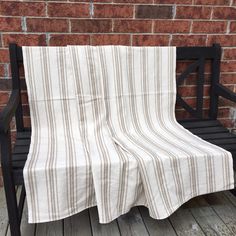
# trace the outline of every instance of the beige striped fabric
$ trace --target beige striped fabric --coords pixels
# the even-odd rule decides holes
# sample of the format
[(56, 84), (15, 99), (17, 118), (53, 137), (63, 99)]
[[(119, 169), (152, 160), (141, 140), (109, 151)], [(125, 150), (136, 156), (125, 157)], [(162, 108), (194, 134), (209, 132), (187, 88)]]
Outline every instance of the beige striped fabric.
[(100, 223), (108, 223), (122, 214), (127, 213), (132, 206), (145, 204), (145, 198), (139, 172), (138, 163), (136, 159), (114, 142), (108, 126), (107, 126), (105, 106), (103, 95), (100, 64), (98, 62), (98, 55), (93, 54), (97, 51), (97, 47), (82, 47), (79, 48), (75, 47), (69, 47), (70, 58), (72, 66), (71, 75), (72, 79), (75, 83), (78, 111), (82, 137), (90, 156), (96, 199), (98, 210)]
[(97, 205), (100, 223), (107, 223), (129, 211), (132, 206), (143, 205), (147, 206), (152, 217), (158, 219), (165, 218), (175, 211), (178, 207), (192, 197), (202, 194), (229, 189), (234, 187), (232, 158), (230, 153), (195, 136), (178, 124), (175, 119), (174, 110), (176, 95), (175, 72), (176, 56), (174, 47), (147, 47), (101, 46), (97, 47), (87, 46), (70, 46), (66, 47), (23, 47), (24, 64), (31, 116), (32, 126), (32, 135), (29, 155), (24, 170), (24, 176), (29, 212), (29, 222), (34, 223), (57, 220), (77, 213), (89, 207)]
[[(77, 81), (77, 87), (78, 104), (84, 104), (84, 95), (88, 95), (89, 100), (93, 100), (93, 120), (97, 121), (91, 131), (96, 140), (92, 143), (97, 143), (102, 149), (99, 139), (99, 135), (105, 136), (100, 130), (106, 127), (115, 143), (134, 159), (138, 162), (138, 170), (141, 180), (142, 188), (137, 189), (137, 193), (145, 199), (144, 205), (148, 207), (150, 214), (153, 218), (160, 219), (167, 217), (186, 201), (195, 196), (212, 192), (234, 188), (232, 157), (230, 153), (197, 137), (178, 124), (175, 117), (176, 87), (175, 79), (176, 47), (144, 47), (104, 46), (97, 47), (89, 46), (69, 46), (76, 72), (74, 76)], [(115, 177), (109, 175), (109, 170), (104, 166), (101, 172), (105, 177), (107, 187), (103, 186), (99, 187), (95, 182), (95, 192), (99, 191), (103, 192), (102, 187), (109, 189), (114, 186), (113, 180), (108, 180)], [(105, 199), (101, 199), (106, 205), (106, 200), (114, 197), (108, 195)], [(100, 151), (102, 157), (107, 154)], [(106, 117), (102, 116), (104, 109)], [(106, 219), (109, 219), (108, 210)], [(126, 185), (122, 185), (122, 191)], [(114, 161), (110, 158), (109, 163)], [(95, 158), (91, 154), (91, 159)]]
[(95, 205), (95, 195), (92, 175), (91, 170), (90, 158), (83, 142), (83, 138), (80, 134), (80, 125), (78, 116), (74, 85), (73, 81), (67, 77), (67, 70), (69, 69), (65, 47), (23, 47), (24, 65), (30, 109), (32, 126), (32, 133), (30, 149), (24, 171), (24, 179), (26, 190), (30, 223), (34, 223), (57, 220), (74, 214), (88, 207)]
[[(101, 97), (95, 100), (95, 91), (91, 86), (88, 75), (83, 74), (83, 93), (80, 100), (76, 100), (76, 91), (79, 80), (74, 80), (74, 75), (79, 76), (76, 64), (72, 64), (66, 48), (52, 47), (23, 47), (25, 73), (32, 123), (32, 133), (30, 149), (26, 164), (24, 168), (24, 180), (26, 189), (30, 224), (58, 220), (77, 213), (89, 207), (97, 205), (99, 210), (100, 223), (107, 223), (128, 211), (133, 205), (141, 205), (144, 201), (143, 196), (138, 194), (137, 190), (141, 191), (142, 187), (138, 170), (137, 161), (114, 143), (105, 125), (105, 110), (103, 110)], [(95, 120), (93, 109), (100, 109)]]

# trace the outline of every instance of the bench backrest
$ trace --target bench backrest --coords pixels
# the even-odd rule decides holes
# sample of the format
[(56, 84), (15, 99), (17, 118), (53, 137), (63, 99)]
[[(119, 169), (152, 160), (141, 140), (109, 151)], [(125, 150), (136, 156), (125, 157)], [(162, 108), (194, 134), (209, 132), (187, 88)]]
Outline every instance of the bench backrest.
[[(218, 96), (215, 89), (216, 86), (219, 82), (220, 68), (221, 48), (219, 44), (215, 44), (210, 47), (177, 47), (177, 61), (188, 62), (186, 68), (180, 73), (177, 74), (177, 87), (181, 86), (187, 79), (190, 75), (194, 74), (197, 76), (196, 85), (196, 102), (194, 107), (190, 106), (178, 92), (177, 95), (177, 104), (187, 111), (193, 119), (200, 119), (205, 118), (216, 119), (218, 110)], [(22, 48), (14, 43), (9, 45), (10, 56), (10, 60), (12, 75), (12, 89), (22, 90), (22, 80), (20, 80), (20, 68), (23, 63)], [(204, 113), (203, 105), (204, 99), (204, 85), (206, 81), (206, 75), (205, 70), (206, 66), (210, 61), (211, 67), (210, 74), (208, 75), (210, 80), (210, 101), (209, 108), (207, 108), (208, 112), (207, 117)], [(15, 113), (17, 130), (20, 131), (24, 130), (22, 105), (21, 100)]]

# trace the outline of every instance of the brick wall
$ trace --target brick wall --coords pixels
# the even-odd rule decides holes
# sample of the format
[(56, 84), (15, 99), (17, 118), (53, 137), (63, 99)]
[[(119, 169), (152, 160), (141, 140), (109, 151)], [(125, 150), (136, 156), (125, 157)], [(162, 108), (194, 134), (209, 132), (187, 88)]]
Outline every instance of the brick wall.
[[(0, 110), (2, 109), (8, 98), (11, 86), (8, 49), (7, 49), (9, 42), (16, 42), (21, 45), (51, 45), (84, 44), (100, 45), (105, 44), (137, 45), (135, 46), (148, 45), (203, 46), (217, 42), (223, 46), (223, 51), (221, 71), (221, 81), (231, 89), (235, 91), (236, 75), (236, 0), (112, 0), (86, 0), (82, 1), (74, 0), (23, 1), (5, 1), (1, 0), (0, 5)], [(220, 99), (220, 105), (219, 116), (222, 122), (228, 127), (235, 126), (231, 118), (230, 107), (234, 105)], [(186, 97), (186, 101), (193, 105), (195, 104), (194, 95), (194, 73), (191, 78), (181, 87), (181, 94)], [(29, 113), (25, 91), (22, 96), (24, 105), (25, 119), (26, 126), (30, 126)], [(208, 90), (210, 86), (206, 85), (205, 92), (204, 107), (206, 108), (209, 103)], [(179, 118), (189, 116), (181, 108), (177, 107), (176, 113)], [(183, 65), (178, 65), (178, 73), (183, 69)], [(209, 67), (205, 70), (209, 73)]]

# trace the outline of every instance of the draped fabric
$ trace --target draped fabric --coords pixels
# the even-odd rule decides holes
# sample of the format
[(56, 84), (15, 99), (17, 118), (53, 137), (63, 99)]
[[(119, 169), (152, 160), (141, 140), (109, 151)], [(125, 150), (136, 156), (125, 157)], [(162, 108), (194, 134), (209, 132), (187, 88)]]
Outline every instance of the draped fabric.
[(24, 181), (26, 190), (30, 224), (31, 223), (51, 221), (67, 217), (95, 204), (95, 195), (91, 169), (90, 158), (86, 149), (83, 143), (83, 138), (80, 132), (80, 125), (78, 121), (77, 105), (73, 81), (67, 77), (68, 62), (67, 61), (66, 48), (62, 47), (23, 47), (24, 64), (26, 81), (29, 100), (32, 129), (31, 144), (27, 160), (24, 169)]
[(158, 219), (167, 217), (188, 199), (198, 195), (233, 188), (233, 171), (232, 158), (230, 153), (197, 137), (178, 124), (175, 117), (176, 88), (175, 77), (176, 53), (174, 47), (161, 47), (157, 48), (149, 47), (100, 47), (94, 50), (100, 58), (101, 72), (107, 116), (107, 124), (112, 134), (113, 140), (137, 160), (144, 189), (144, 193), (146, 200), (146, 204), (152, 217)]
[(67, 47), (23, 47), (24, 64), (31, 116), (32, 126), (32, 135), (30, 149), (24, 171), (24, 176), (29, 212), (29, 222), (34, 223), (56, 220), (75, 214), (89, 207), (97, 205), (100, 223), (107, 223), (129, 211), (131, 207), (138, 205), (147, 206), (152, 217), (158, 219), (167, 217), (186, 201), (195, 196), (207, 193), (234, 188), (232, 156), (229, 152), (207, 142), (192, 134), (177, 123), (174, 112), (176, 97), (175, 70), (176, 58), (175, 47), (78, 46)]

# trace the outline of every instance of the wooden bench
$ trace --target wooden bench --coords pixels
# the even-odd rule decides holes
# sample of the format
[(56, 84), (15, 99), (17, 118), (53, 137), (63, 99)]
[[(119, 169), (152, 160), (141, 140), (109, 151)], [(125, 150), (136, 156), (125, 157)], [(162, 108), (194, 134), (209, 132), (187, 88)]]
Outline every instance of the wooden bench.
[[(195, 72), (198, 77), (197, 80), (196, 108), (190, 107), (178, 93), (177, 98), (177, 103), (188, 112), (190, 113), (193, 118), (179, 121), (182, 125), (196, 135), (231, 152), (234, 159), (234, 167), (236, 167), (236, 135), (230, 133), (228, 129), (224, 128), (221, 123), (217, 121), (218, 105), (219, 95), (236, 103), (236, 94), (229, 90), (219, 83), (220, 67), (221, 49), (220, 45), (216, 44), (211, 47), (181, 47), (177, 48), (177, 61), (192, 61), (187, 67), (178, 77), (177, 82), (178, 86), (182, 84), (188, 77), (191, 73)], [(1, 163), (8, 211), (11, 234), (15, 236), (20, 235), (20, 225), (25, 196), (25, 190), (23, 186), (20, 199), (17, 205), (15, 186), (24, 184), (23, 177), (23, 169), (29, 149), (31, 133), (30, 129), (24, 127), (23, 120), (22, 104), (20, 95), (22, 87), (19, 72), (19, 68), (23, 65), (22, 48), (14, 44), (10, 44), (9, 48), (11, 69), (12, 73), (12, 92), (8, 103), (4, 109), (0, 114), (0, 130), (1, 152)], [(209, 112), (206, 119), (203, 113), (203, 95), (205, 79), (205, 66), (209, 60), (211, 64), (210, 83), (210, 99)], [(17, 130), (16, 139), (13, 149), (11, 143), (10, 126), (10, 122), (15, 115), (16, 129)], [(235, 188), (232, 192), (235, 194)]]

